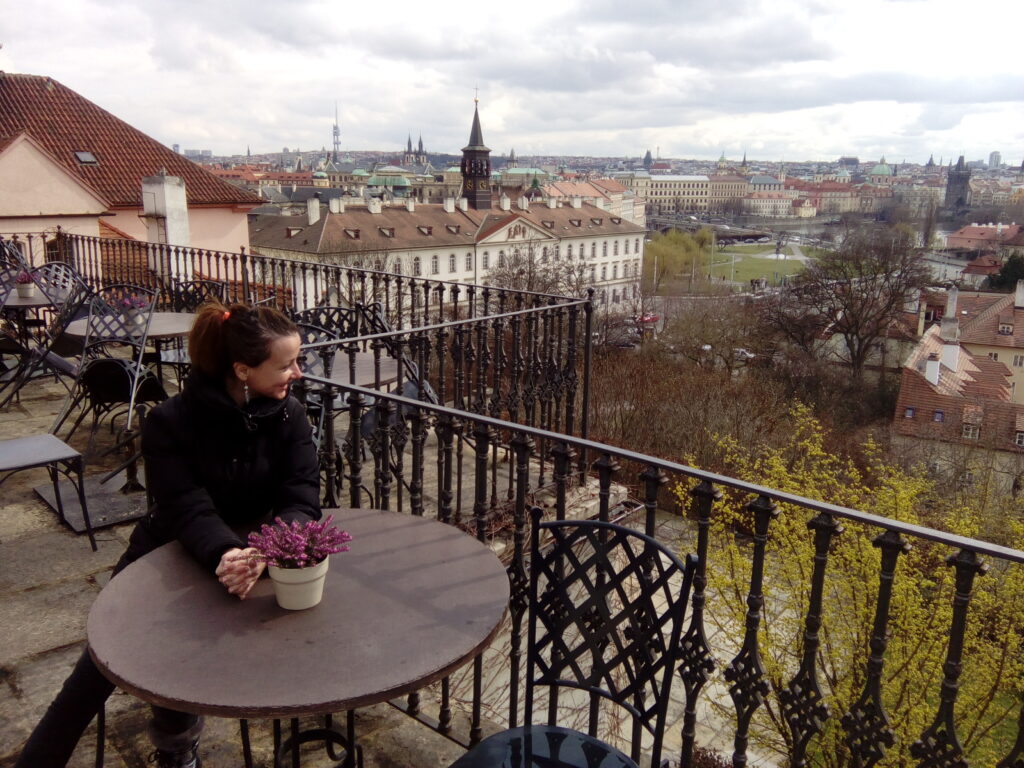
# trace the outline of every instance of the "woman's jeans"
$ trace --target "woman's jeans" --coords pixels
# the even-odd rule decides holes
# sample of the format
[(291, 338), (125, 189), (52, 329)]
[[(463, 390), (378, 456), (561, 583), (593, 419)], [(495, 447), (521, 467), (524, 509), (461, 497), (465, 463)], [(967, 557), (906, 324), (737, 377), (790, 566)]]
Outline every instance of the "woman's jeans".
[[(103, 676), (85, 650), (60, 691), (27, 741), (14, 768), (63, 768), (71, 757), (79, 740), (93, 718), (100, 712), (115, 686)], [(198, 716), (154, 706), (148, 732), (157, 750), (179, 751), (188, 747), (197, 739), (202, 729), (202, 719)], [(114, 577), (125, 567), (151, 549), (145, 535), (136, 528), (132, 535), (128, 548), (113, 570)]]

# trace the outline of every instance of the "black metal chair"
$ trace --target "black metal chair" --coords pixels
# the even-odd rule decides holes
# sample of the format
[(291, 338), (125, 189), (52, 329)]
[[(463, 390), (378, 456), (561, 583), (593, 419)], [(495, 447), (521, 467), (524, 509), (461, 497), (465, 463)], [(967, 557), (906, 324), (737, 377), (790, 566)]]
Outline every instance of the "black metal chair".
[[(690, 555), (685, 564), (666, 546), (639, 532), (614, 524), (596, 521), (541, 521), (540, 510), (534, 510), (530, 552), (527, 658), (524, 726), (496, 734), (481, 742), (453, 764), (450, 768), (545, 768), (556, 765), (565, 768), (622, 768), (639, 764), (643, 750), (650, 755), (650, 766), (661, 766), (661, 755), (672, 681), (677, 673), (680, 640), (697, 558)], [(630, 719), (630, 758), (597, 739), (602, 700), (617, 705)], [(588, 734), (556, 725), (555, 721), (569, 712), (586, 715)], [(538, 689), (547, 689), (545, 725), (536, 723), (533, 714)], [(642, 749), (643, 732), (650, 734), (650, 747)]]
[(360, 326), (361, 314), (357, 309), (337, 306), (319, 306), (295, 312), (293, 316), (296, 323), (313, 325), (327, 330), (335, 334), (337, 338), (354, 338), (360, 334)]
[[(173, 312), (194, 313), (205, 303), (212, 301), (223, 302), (227, 291), (227, 283), (211, 280), (176, 281), (170, 288)], [(143, 362), (148, 365), (169, 366), (174, 370), (179, 388), (191, 365), (191, 361), (183, 339), (176, 338), (166, 345), (157, 343), (155, 351), (144, 353)]]
[(113, 285), (105, 288), (91, 299), (82, 359), (72, 392), (50, 431), (56, 434), (76, 408), (83, 406), (66, 437), (71, 437), (88, 414), (93, 416), (90, 443), (94, 438), (101, 418), (110, 415), (112, 432), (118, 415), (124, 412), (125, 421), (121, 431), (130, 437), (132, 433), (132, 418), (138, 412), (140, 419), (144, 413), (145, 405), (165, 400), (167, 395), (155, 374), (144, 367), (143, 362), (155, 291), (131, 285)]
[(32, 272), (37, 285), (47, 296), (55, 308), (48, 324), (41, 333), (21, 337), (31, 345), (27, 354), (20, 355), (17, 367), (0, 374), (0, 408), (4, 407), (17, 396), (21, 388), (30, 380), (41, 372), (51, 373), (65, 383), (76, 378), (79, 365), (67, 358), (81, 354), (83, 346), (80, 340), (68, 338), (64, 333), (72, 321), (88, 315), (87, 303), (92, 293), (91, 289), (73, 270), (65, 269), (66, 265), (59, 263), (49, 263)]

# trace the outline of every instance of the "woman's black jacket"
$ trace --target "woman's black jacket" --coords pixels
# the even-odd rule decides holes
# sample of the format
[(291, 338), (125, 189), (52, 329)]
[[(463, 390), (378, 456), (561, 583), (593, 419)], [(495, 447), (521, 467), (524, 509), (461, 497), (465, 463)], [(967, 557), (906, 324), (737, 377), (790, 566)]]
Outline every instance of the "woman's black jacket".
[(291, 396), (281, 401), (258, 397), (241, 409), (229, 396), (223, 383), (193, 371), (180, 394), (156, 406), (146, 417), (141, 435), (147, 485), (155, 504), (131, 538), (130, 560), (176, 538), (206, 568), (214, 572), (225, 550), (246, 545), (238, 530), (250, 529), (273, 515), (286, 521), (320, 519), (318, 460), (311, 435), (311, 428), (301, 404)]

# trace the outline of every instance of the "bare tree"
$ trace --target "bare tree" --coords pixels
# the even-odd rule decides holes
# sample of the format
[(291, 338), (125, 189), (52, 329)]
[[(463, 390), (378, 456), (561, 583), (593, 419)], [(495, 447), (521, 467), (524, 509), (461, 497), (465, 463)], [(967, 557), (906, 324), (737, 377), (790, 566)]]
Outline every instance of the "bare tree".
[(583, 297), (589, 284), (587, 263), (561, 256), (558, 246), (553, 243), (535, 238), (511, 245), (509, 250), (487, 274), (486, 283), (490, 285), (503, 288), (575, 297)]
[(838, 250), (824, 253), (795, 278), (791, 287), (782, 297), (771, 317), (777, 329), (809, 352), (813, 349), (812, 336), (819, 326), (824, 333), (840, 336), (842, 342), (842, 358), (851, 366), (855, 381), (861, 381), (866, 363), (873, 348), (882, 339), (904, 305), (907, 298), (928, 283), (928, 273), (913, 247), (915, 233), (902, 226), (867, 232), (862, 230), (848, 236)]

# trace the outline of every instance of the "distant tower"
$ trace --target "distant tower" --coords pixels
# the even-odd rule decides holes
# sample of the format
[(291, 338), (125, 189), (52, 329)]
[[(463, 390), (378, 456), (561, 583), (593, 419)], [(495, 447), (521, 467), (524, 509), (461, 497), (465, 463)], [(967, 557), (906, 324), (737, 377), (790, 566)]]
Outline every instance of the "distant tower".
[(746, 151), (744, 151), (740, 169), (743, 175), (747, 174), (748, 169), (748, 165)]
[(422, 137), (421, 133), (418, 140), (417, 154), (423, 157), (424, 153), (424, 149)]
[(461, 167), (464, 194), (473, 210), (490, 210), (492, 203), (492, 199), (490, 186), (491, 166), (489, 158), (490, 149), (484, 145), (478, 110), (478, 99), (474, 99), (474, 115), (468, 145), (462, 149), (463, 156)]
[(509, 155), (508, 160), (505, 167), (511, 169), (518, 168), (518, 161), (515, 153), (514, 148), (512, 148)]
[(340, 129), (338, 117), (338, 107), (336, 101), (335, 106), (335, 118), (332, 131), (333, 149), (332, 161), (337, 162), (340, 156), (341, 147), (340, 146)]
[(934, 168), (936, 164), (934, 160), (933, 155), (930, 155), (928, 162), (927, 162), (925, 167), (929, 169), (930, 169)]
[(990, 153), (988, 165), (990, 169), (996, 169), (1000, 167), (1002, 163), (1001, 153), (997, 151), (994, 151)]
[(247, 151), (246, 156), (247, 154), (247, 159), (250, 159), (251, 161), (251, 149), (247, 144)]
[(643, 159), (643, 166), (648, 172), (653, 164), (652, 152), (648, 149)]
[(960, 155), (955, 167), (950, 168), (947, 175), (947, 182), (945, 200), (944, 207), (955, 210), (969, 207), (970, 190), (969, 183), (972, 170), (965, 163), (964, 156)]

